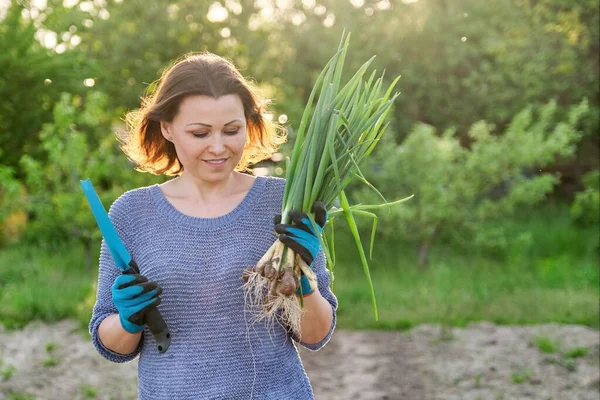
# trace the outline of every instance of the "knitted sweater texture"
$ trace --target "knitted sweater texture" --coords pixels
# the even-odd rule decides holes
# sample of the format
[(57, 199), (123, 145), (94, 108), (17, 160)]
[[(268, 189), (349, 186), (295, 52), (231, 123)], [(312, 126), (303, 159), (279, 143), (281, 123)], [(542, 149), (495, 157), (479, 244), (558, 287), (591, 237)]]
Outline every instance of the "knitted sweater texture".
[(122, 195), (111, 206), (109, 216), (142, 274), (157, 282), (163, 289), (159, 309), (171, 332), (172, 342), (167, 352), (162, 354), (157, 351), (155, 342), (148, 329), (144, 329), (140, 345), (133, 354), (122, 355), (107, 349), (98, 338), (98, 327), (105, 318), (118, 312), (111, 299), (111, 287), (120, 270), (115, 265), (104, 240), (101, 247), (97, 299), (89, 326), (93, 342), (101, 355), (113, 362), (128, 362), (139, 356), (138, 373), (138, 399), (313, 399), (313, 393), (296, 348), (297, 343), (315, 351), (324, 346), (330, 338), (335, 327), (337, 300), (329, 289), (329, 275), (322, 251), (312, 265), (318, 277), (319, 290), (331, 305), (334, 319), (327, 336), (319, 344), (307, 344), (293, 337), (280, 325), (266, 326), (264, 322), (255, 322), (253, 312), (245, 307), (241, 276), (244, 268), (255, 265), (276, 239), (272, 218), (281, 211), (285, 179), (258, 176), (243, 201), (231, 213), (215, 218), (199, 218), (182, 214), (166, 199), (157, 185), (135, 189)]

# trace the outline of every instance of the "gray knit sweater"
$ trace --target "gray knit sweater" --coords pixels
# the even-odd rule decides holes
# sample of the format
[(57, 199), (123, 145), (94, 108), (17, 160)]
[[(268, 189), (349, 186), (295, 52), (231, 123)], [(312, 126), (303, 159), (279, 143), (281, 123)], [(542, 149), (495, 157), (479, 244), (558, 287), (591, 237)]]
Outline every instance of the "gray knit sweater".
[[(98, 327), (107, 316), (117, 313), (111, 299), (111, 287), (120, 270), (116, 267), (104, 241), (101, 246), (97, 299), (89, 326), (94, 344), (101, 355), (113, 362), (128, 362), (139, 355), (138, 376), (139, 399), (313, 399), (313, 393), (296, 348), (297, 341), (277, 324), (269, 329), (262, 323), (252, 323), (253, 314), (244, 305), (241, 276), (244, 268), (254, 265), (274, 242), (273, 216), (281, 211), (285, 179), (258, 176), (243, 201), (231, 213), (215, 218), (198, 218), (182, 214), (169, 203), (157, 185), (135, 189), (124, 194), (112, 204), (109, 215), (131, 256), (138, 264), (142, 274), (155, 281), (163, 288), (159, 309), (172, 334), (170, 349), (164, 354), (158, 353), (152, 334), (145, 328), (139, 348), (133, 354), (123, 355), (108, 350), (99, 340)], [(336, 298), (329, 289), (329, 276), (322, 251), (313, 264), (318, 277), (320, 293), (331, 303), (334, 319), (327, 337), (320, 343), (311, 345), (298, 342), (311, 350), (319, 350), (330, 338), (335, 325)]]

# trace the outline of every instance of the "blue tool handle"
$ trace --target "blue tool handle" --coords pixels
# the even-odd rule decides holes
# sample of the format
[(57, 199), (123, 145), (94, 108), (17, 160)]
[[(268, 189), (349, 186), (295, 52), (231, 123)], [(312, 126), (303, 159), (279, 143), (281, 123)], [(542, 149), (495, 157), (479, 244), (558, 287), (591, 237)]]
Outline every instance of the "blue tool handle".
[[(80, 182), (89, 205), (117, 267), (121, 269), (123, 273), (127, 273), (133, 270), (136, 274), (140, 273), (139, 268), (126, 248), (109, 218), (107, 213), (90, 180), (88, 179)], [(171, 339), (171, 335), (167, 325), (157, 307), (153, 307), (146, 312), (145, 321), (157, 344), (157, 348), (160, 353), (166, 352), (170, 345)]]

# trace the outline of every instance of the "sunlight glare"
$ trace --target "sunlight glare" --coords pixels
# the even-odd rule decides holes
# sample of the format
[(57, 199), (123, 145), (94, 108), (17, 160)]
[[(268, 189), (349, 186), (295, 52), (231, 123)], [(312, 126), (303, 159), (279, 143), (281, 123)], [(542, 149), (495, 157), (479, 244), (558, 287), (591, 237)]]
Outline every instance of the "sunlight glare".
[(6, 18), (6, 14), (11, 5), (11, 0), (0, 0), (0, 21), (1, 21)]
[(356, 8), (360, 8), (361, 7), (365, 4), (365, 0), (350, 0), (351, 4)]
[(280, 9), (285, 9), (283, 10), (291, 9), (293, 8), (294, 2), (293, 0), (276, 0), (275, 2), (276, 6)]
[(79, 0), (63, 0), (63, 7), (68, 8), (72, 8), (76, 6), (79, 2)]
[(387, 10), (391, 9), (391, 4), (389, 0), (382, 0), (376, 5), (379, 10)]
[(328, 28), (333, 26), (335, 23), (335, 16), (333, 13), (329, 13), (326, 17), (323, 22), (323, 25)]
[(212, 3), (209, 9), (207, 16), (208, 20), (212, 22), (221, 22), (225, 21), (228, 17), (228, 13), (227, 9), (222, 6), (220, 2), (215, 2), (213, 3)]
[(251, 31), (255, 31), (259, 29), (261, 24), (261, 22), (260, 17), (256, 14), (252, 14), (249, 19), (248, 22), (248, 29)]
[(225, 2), (225, 6), (236, 15), (240, 15), (242, 13), (243, 9), (242, 5), (238, 1), (234, 0), (226, 0)]
[(272, 0), (255, 0), (254, 5), (257, 8), (261, 9), (274, 6)]
[(36, 32), (36, 37), (41, 44), (46, 48), (51, 49), (57, 46), (57, 34), (58, 33), (50, 31), (41, 29)]
[(110, 14), (108, 10), (104, 9), (101, 9), (98, 14), (99, 18), (101, 18), (103, 20), (108, 20), (110, 18)]
[(32, 0), (31, 3), (32, 6), (39, 10), (45, 10), (47, 7), (47, 0)]
[(259, 14), (263, 19), (264, 20), (271, 20), (274, 18), (275, 12), (274, 8), (270, 7), (268, 7), (260, 10)]
[(93, 3), (89, 1), (86, 1), (79, 3), (79, 9), (84, 12), (90, 12), (94, 7)]
[(256, 167), (252, 169), (253, 174), (256, 176), (266, 176), (270, 173), (270, 169), (266, 167)]
[(314, 8), (316, 4), (316, 0), (302, 0), (302, 4), (304, 9), (309, 10)]
[(293, 25), (298, 26), (302, 25), (306, 20), (306, 15), (301, 11), (297, 11), (297, 10), (292, 12), (291, 21)]
[(231, 32), (229, 28), (225, 27), (226, 28), (221, 29), (220, 34), (223, 38), (229, 38), (231, 36)]
[(284, 158), (284, 157), (283, 153), (279, 152), (274, 152), (271, 157), (271, 161), (275, 162), (279, 162), (283, 160)]
[(326, 7), (322, 5), (316, 5), (313, 10), (315, 14), (321, 16), (319, 15), (324, 15), (327, 11)]
[(83, 81), (85, 82), (83, 82), (86, 87), (93, 87), (95, 84), (95, 80), (91, 78), (88, 78)]
[(67, 45), (64, 43), (59, 43), (54, 49), (54, 51), (58, 54), (63, 54), (67, 49)]
[(70, 38), (70, 42), (71, 46), (75, 47), (79, 45), (81, 42), (81, 37), (76, 35), (74, 35)]
[(176, 4), (170, 4), (167, 8), (167, 14), (169, 18), (173, 20), (177, 18), (177, 14), (179, 10), (179, 6)]

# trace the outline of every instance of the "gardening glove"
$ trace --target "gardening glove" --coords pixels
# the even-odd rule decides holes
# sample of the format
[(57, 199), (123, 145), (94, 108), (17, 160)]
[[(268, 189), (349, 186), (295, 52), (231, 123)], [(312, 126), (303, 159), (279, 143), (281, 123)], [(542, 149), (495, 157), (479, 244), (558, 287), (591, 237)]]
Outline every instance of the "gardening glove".
[(119, 313), (119, 316), (122, 327), (129, 333), (136, 333), (143, 330), (145, 323), (145, 315), (150, 308), (155, 307), (160, 303), (160, 295), (162, 290), (155, 281), (150, 281), (144, 276), (133, 272), (133, 270), (129, 269), (115, 279), (112, 289), (112, 299)]
[[(322, 202), (315, 202), (312, 208), (317, 226), (317, 232), (314, 228), (306, 214), (296, 210), (290, 211), (289, 215), (293, 224), (284, 224), (276, 223), (275, 230), (279, 235), (279, 240), (301, 257), (305, 261), (308, 266), (312, 266), (313, 261), (317, 256), (321, 247), (319, 238), (328, 219), (326, 208)], [(296, 293), (297, 295), (301, 294), (305, 296), (310, 294), (315, 290), (303, 272), (300, 278), (301, 289), (299, 288)]]

